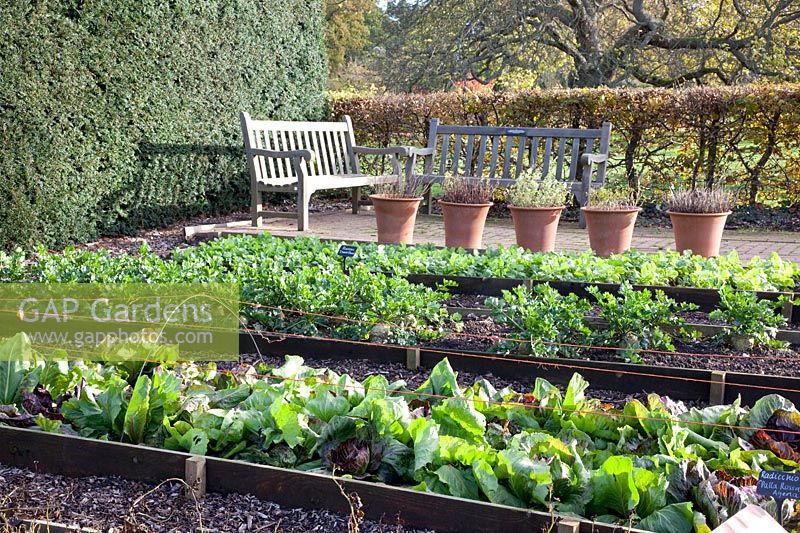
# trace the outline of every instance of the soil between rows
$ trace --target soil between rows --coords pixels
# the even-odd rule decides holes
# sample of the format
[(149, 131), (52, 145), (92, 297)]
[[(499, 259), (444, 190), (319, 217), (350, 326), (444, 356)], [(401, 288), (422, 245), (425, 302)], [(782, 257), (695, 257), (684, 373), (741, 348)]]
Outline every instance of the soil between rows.
[[(188, 532), (193, 531), (216, 532), (288, 532), (292, 533), (348, 531), (348, 516), (323, 510), (289, 509), (250, 495), (209, 493), (197, 502), (183, 495), (183, 484), (174, 482), (158, 485), (130, 481), (115, 477), (90, 477), (72, 478), (56, 475), (44, 474), (0, 464), (0, 531), (14, 531), (14, 520), (36, 519), (111, 532), (139, 533), (152, 532)], [(417, 532), (422, 530), (407, 529), (398, 523), (396, 518), (388, 518), (385, 523), (362, 521), (359, 530), (368, 533)]]
[[(745, 352), (735, 352), (723, 344), (708, 339), (689, 342), (675, 341), (675, 353), (662, 353), (640, 352), (639, 356), (644, 364), (650, 365), (738, 372), (765, 375), (780, 375), (790, 377), (800, 377), (800, 352), (793, 349), (758, 348)], [(509, 338), (511, 333), (508, 327), (495, 323), (491, 317), (478, 316), (474, 314), (463, 315), (463, 335), (453, 334), (422, 345), (424, 347), (457, 351), (490, 351), (495, 341), (501, 337)], [(584, 356), (578, 359), (601, 361), (626, 362), (620, 350), (591, 349), (583, 352)], [(677, 352), (682, 352), (689, 355), (682, 355)]]

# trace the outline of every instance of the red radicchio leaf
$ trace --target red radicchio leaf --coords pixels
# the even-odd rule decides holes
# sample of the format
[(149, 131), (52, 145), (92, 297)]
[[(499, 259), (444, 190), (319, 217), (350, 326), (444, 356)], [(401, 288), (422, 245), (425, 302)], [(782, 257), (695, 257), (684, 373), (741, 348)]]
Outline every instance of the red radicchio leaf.
[(338, 444), (327, 450), (325, 454), (325, 458), (328, 466), (346, 474), (356, 475), (360, 475), (367, 471), (370, 460), (370, 451), (368, 443), (353, 437)]
[(425, 400), (413, 399), (409, 404), (409, 408), (412, 412), (412, 416), (417, 417), (429, 417), (431, 412), (431, 404), (429, 400)]
[(40, 385), (37, 385), (32, 392), (22, 391), (22, 405), (25, 411), (31, 415), (35, 416), (41, 414), (47, 418), (53, 420), (63, 420), (63, 416), (59, 413), (59, 406), (54, 402), (50, 393)]
[(17, 409), (14, 405), (0, 405), (0, 423), (6, 424), (15, 427), (29, 427), (35, 425), (35, 417), (26, 413), (19, 413)]
[(797, 452), (787, 443), (775, 440), (764, 430), (758, 430), (751, 439), (751, 444), (760, 449), (765, 449), (771, 451), (777, 456), (782, 459), (800, 462), (800, 453)]
[(736, 487), (740, 487), (757, 485), (758, 479), (757, 477), (752, 475), (742, 476), (734, 476), (723, 470), (718, 470), (713, 473), (721, 480), (725, 481)]
[(765, 428), (771, 437), (779, 441), (794, 443), (798, 443), (800, 439), (800, 412), (777, 409), (768, 420)]

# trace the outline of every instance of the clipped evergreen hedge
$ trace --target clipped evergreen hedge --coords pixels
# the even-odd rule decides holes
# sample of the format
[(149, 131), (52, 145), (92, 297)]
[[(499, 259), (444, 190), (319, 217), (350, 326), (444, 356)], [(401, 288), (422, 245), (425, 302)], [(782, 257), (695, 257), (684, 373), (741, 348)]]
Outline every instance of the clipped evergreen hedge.
[(247, 110), (255, 116), (289, 119), (320, 118), (324, 113), (327, 70), (323, 45), (322, 0), (0, 0), (0, 247), (42, 241), (51, 246), (94, 239), (101, 233), (120, 233), (167, 223), (183, 217), (231, 210), (249, 204), (249, 188), (238, 120), (239, 111)]
[(628, 181), (632, 187), (640, 189), (645, 201), (660, 201), (671, 186), (725, 186), (737, 192), (739, 204), (767, 204), (777, 206), (800, 206), (800, 84), (787, 85), (748, 85), (728, 87), (698, 87), (683, 89), (608, 89), (538, 90), (515, 92), (450, 92), (337, 98), (331, 104), (331, 116), (351, 115), (359, 144), (425, 144), (430, 118), (437, 117), (447, 124), (465, 124), (554, 127), (596, 127), (606, 119), (613, 123), (609, 177), (613, 181)]

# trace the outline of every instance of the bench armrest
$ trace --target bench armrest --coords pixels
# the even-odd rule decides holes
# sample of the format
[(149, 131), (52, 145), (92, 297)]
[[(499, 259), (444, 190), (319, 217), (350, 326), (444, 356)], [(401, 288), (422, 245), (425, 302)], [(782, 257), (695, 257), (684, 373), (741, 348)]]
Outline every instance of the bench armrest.
[(408, 146), (404, 148), (408, 150), (409, 155), (425, 157), (434, 155), (434, 148), (429, 147), (421, 148)]
[(607, 155), (599, 154), (584, 153), (581, 157), (582, 174), (581, 178), (583, 190), (588, 193), (592, 183), (592, 177), (595, 164), (601, 164), (606, 162), (608, 158)]
[(396, 146), (381, 148), (376, 148), (361, 146), (353, 146), (353, 151), (355, 154), (372, 155), (385, 155), (404, 156), (408, 156), (407, 147), (400, 146)]
[(581, 156), (581, 162), (584, 166), (593, 164), (597, 164), (601, 163), (606, 162), (608, 158), (607, 155), (601, 154), (596, 154), (586, 153)]
[(301, 158), (311, 162), (314, 158), (314, 155), (312, 151), (302, 149), (298, 150), (279, 151), (269, 150), (258, 148), (251, 148), (246, 151), (250, 156), (261, 156), (271, 158)]

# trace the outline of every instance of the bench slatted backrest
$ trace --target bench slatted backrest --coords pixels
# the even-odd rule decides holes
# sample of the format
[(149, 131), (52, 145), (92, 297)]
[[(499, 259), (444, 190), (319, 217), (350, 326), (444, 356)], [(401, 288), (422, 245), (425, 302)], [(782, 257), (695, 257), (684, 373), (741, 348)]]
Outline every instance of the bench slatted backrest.
[[(438, 119), (432, 119), (429, 132), (428, 147), (434, 148), (434, 156), (424, 171), (425, 175), (438, 177), (456, 174), (466, 176), (487, 178), (495, 185), (509, 185), (526, 169), (535, 167), (543, 179), (549, 172), (561, 181), (580, 181), (580, 157), (586, 153), (608, 155), (611, 124), (606, 122), (598, 129), (550, 128), (526, 128), (448, 125), (439, 124)], [(601, 183), (605, 180), (606, 164), (602, 163), (597, 166), (595, 183)]]
[(335, 176), (359, 173), (353, 154), (354, 139), (352, 125), (349, 117), (344, 117), (342, 121), (336, 122), (269, 121), (251, 119), (247, 113), (241, 113), (241, 123), (246, 155), (252, 162), (251, 171), (257, 181), (275, 186), (287, 186), (299, 182), (296, 172), (289, 158), (274, 158), (251, 154), (250, 149), (262, 149), (274, 151), (309, 150), (314, 154), (313, 160), (306, 163), (307, 176)]

